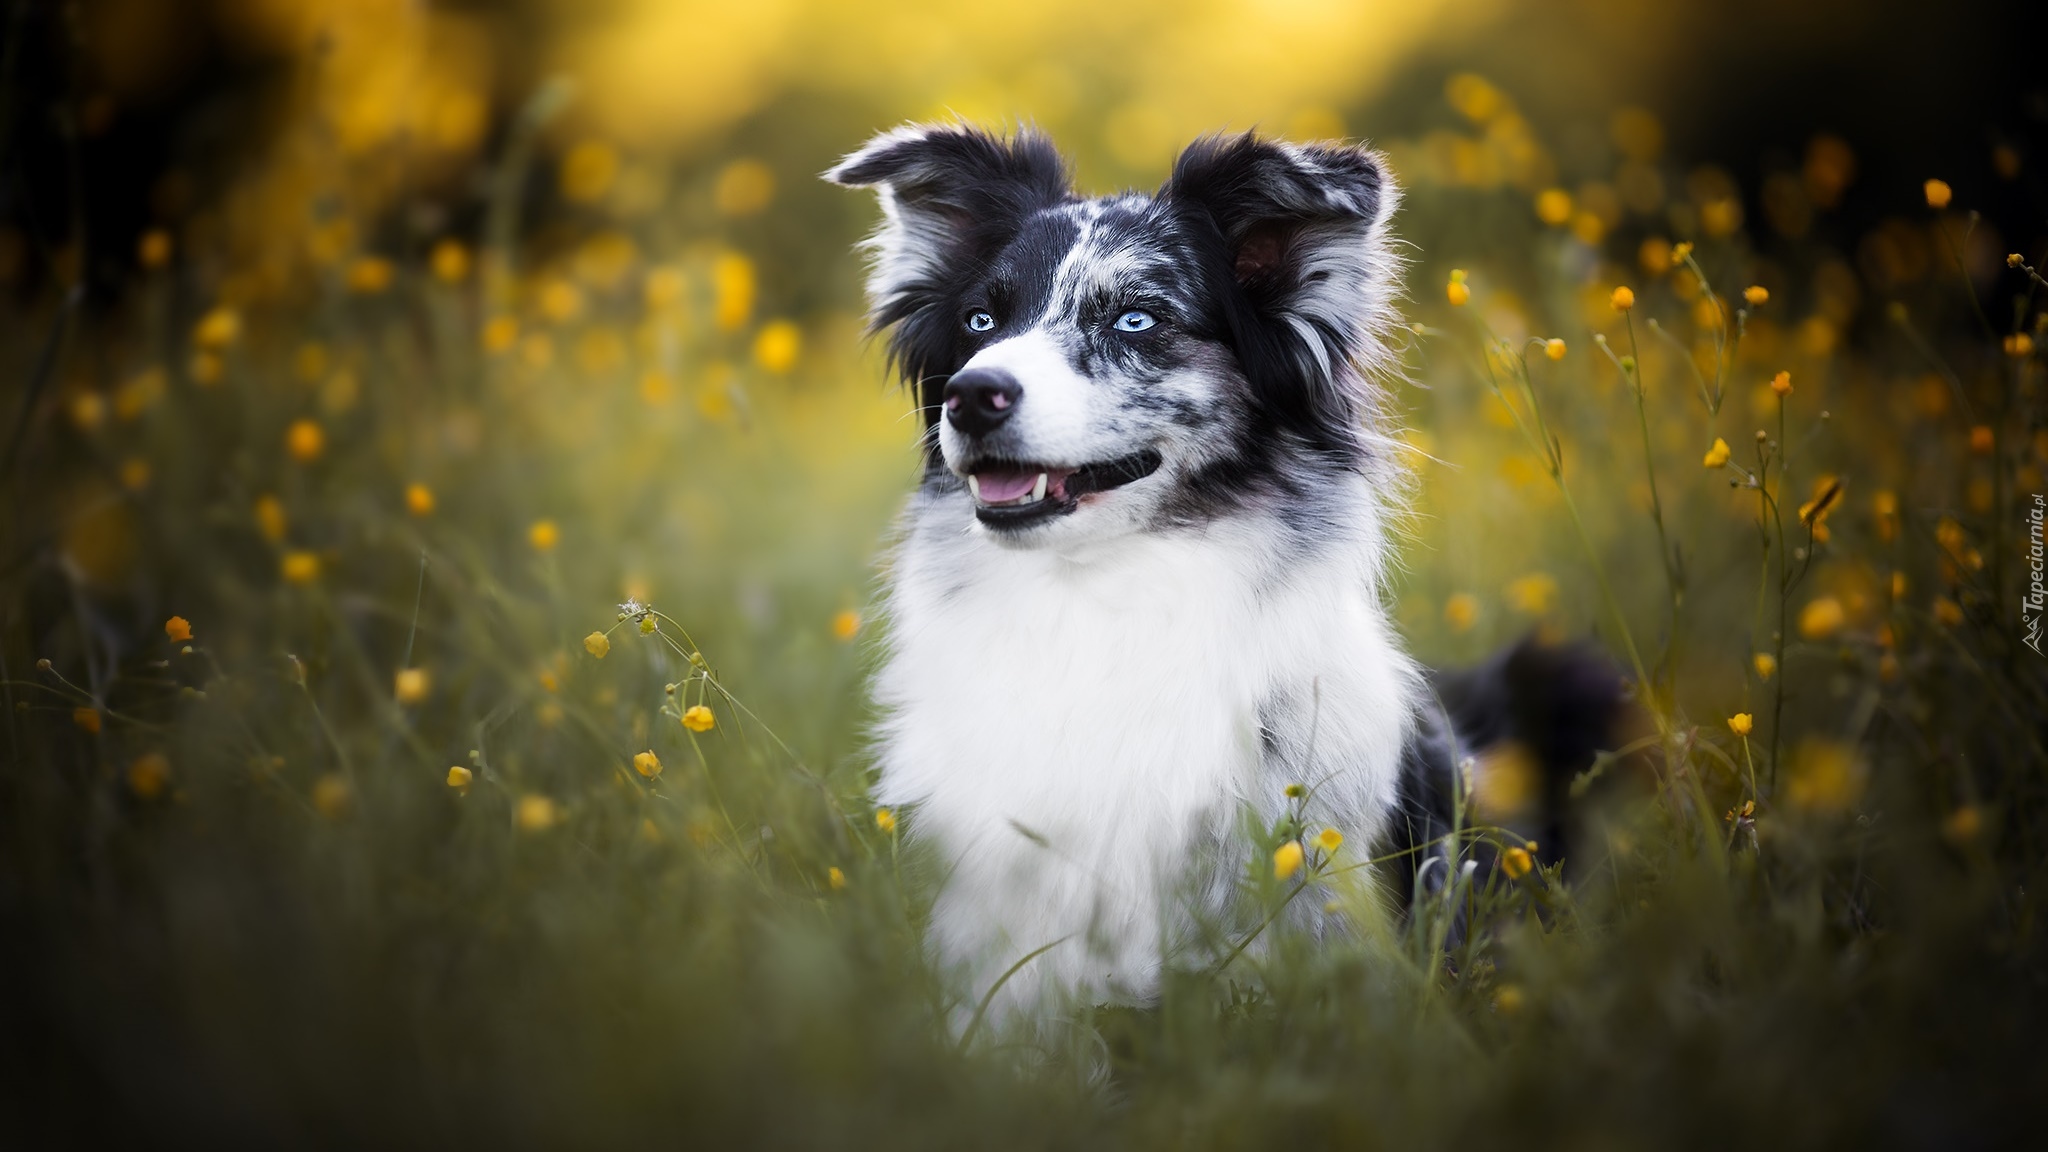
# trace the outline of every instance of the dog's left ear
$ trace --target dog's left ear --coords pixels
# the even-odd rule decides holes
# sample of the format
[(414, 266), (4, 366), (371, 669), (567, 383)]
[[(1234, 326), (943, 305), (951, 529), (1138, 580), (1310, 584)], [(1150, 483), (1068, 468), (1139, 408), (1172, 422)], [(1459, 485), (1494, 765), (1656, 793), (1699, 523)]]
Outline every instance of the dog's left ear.
[(1198, 140), (1181, 155), (1161, 196), (1214, 221), (1252, 316), (1231, 319), (1241, 358), (1255, 381), (1278, 374), (1292, 379), (1269, 382), (1268, 401), (1283, 408), (1306, 405), (1300, 416), (1335, 435), (1356, 427), (1363, 407), (1371, 401), (1369, 373), (1390, 358), (1385, 341), (1394, 320), (1393, 302), (1400, 289), (1401, 260), (1392, 252), (1387, 225), (1400, 196), (1379, 155), (1363, 148), (1329, 144), (1303, 145), (1263, 140), (1251, 134)]

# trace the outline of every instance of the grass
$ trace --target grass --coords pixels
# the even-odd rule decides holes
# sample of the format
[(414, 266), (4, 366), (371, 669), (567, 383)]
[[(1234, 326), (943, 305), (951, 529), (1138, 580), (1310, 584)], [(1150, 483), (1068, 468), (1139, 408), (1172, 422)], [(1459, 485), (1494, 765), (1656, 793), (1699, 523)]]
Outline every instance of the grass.
[[(1421, 481), (1396, 611), (1418, 651), (1442, 663), (1473, 659), (1530, 628), (1597, 636), (1631, 668), (1647, 718), (1639, 786), (1583, 788), (1588, 835), (1568, 885), (1556, 871), (1477, 873), (1461, 894), (1476, 930), (1448, 944), (1445, 907), (1388, 908), (1369, 844), (1307, 849), (1299, 873), (1245, 877), (1268, 927), (1171, 979), (1158, 1006), (1096, 1008), (1042, 1035), (950, 1026), (987, 996), (920, 958), (934, 869), (865, 798), (863, 673), (882, 622), (865, 617), (871, 558), (914, 471), (914, 430), (856, 335), (849, 257), (827, 307), (779, 317), (781, 266), (746, 256), (715, 216), (698, 229), (617, 206), (604, 144), (567, 151), (559, 196), (531, 192), (552, 93), (498, 156), (480, 229), (378, 246), (373, 222), (334, 208), (296, 231), (291, 277), (231, 276), (195, 224), (143, 247), (118, 307), (79, 313), (55, 273), (11, 306), (0, 610), (8, 750), (0, 781), (6, 1127), (66, 1144), (140, 1131), (291, 1144), (486, 1142), (588, 1146), (719, 1138), (770, 1144), (932, 1146), (1567, 1144), (1995, 1145), (2026, 1130), (2018, 1093), (2041, 1086), (2044, 666), (2021, 642), (2026, 501), (2044, 489), (2037, 277), (1971, 264), (1983, 230), (1962, 205), (1900, 207), (1907, 232), (1953, 257), (1919, 280), (1857, 286), (1829, 254), (1776, 249), (1698, 203), (1545, 224), (1522, 194), (1434, 170), (1422, 144), (1392, 148), (1411, 193), (1403, 234), (1417, 243), (1409, 381), (1396, 395)], [(1277, 910), (1296, 898), (1344, 900), (1363, 931), (1329, 946), (1295, 936)], [(851, 217), (803, 217), (809, 249), (845, 251)], [(1263, 848), (1314, 836), (1308, 802)], [(1459, 851), (1502, 839), (1477, 810)], [(711, 183), (748, 190), (759, 176), (728, 164)]]

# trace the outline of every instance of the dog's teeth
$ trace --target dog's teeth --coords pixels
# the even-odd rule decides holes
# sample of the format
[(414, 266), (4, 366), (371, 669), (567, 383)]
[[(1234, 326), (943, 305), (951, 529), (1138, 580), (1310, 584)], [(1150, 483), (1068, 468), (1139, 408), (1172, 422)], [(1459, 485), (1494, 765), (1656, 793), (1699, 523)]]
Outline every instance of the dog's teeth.
[(968, 477), (968, 483), (973, 499), (977, 502), (981, 502), (981, 492), (978, 477), (970, 473)]
[(1044, 498), (1048, 488), (1048, 473), (1041, 472), (1037, 476), (1036, 482), (1033, 490), (1032, 499), (1035, 502)]

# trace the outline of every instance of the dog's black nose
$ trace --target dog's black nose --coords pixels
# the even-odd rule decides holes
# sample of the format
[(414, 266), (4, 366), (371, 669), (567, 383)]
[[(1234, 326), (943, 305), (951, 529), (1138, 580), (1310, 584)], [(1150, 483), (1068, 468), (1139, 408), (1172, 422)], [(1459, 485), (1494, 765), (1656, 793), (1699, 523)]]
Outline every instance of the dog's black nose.
[(998, 369), (983, 368), (960, 372), (951, 377), (943, 390), (943, 404), (947, 420), (959, 431), (970, 436), (986, 436), (1011, 415), (1021, 398), (1023, 389), (1013, 376)]

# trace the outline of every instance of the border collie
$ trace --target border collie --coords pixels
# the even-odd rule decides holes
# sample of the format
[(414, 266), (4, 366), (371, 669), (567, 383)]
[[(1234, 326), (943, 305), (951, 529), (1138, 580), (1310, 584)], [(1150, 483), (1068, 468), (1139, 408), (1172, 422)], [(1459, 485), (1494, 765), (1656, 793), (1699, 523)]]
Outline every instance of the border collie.
[[(902, 522), (886, 589), (887, 651), (876, 679), (878, 803), (909, 807), (908, 833), (935, 848), (947, 871), (927, 928), (932, 958), (985, 990), (1021, 957), (1051, 945), (1002, 985), (997, 1011), (1043, 1011), (1055, 995), (1143, 1001), (1156, 991), (1165, 965), (1222, 913), (1251, 859), (1246, 819), (1274, 826), (1290, 783), (1313, 787), (1312, 827), (1335, 826), (1357, 861), (1377, 846), (1421, 844), (1444, 831), (1460, 728), (1482, 743), (1519, 734), (1510, 718), (1554, 695), (1596, 721), (1615, 693), (1610, 682), (1560, 696), (1553, 689), (1586, 669), (1526, 645), (1482, 672), (1438, 685), (1404, 652), (1384, 607), (1392, 517), (1403, 478), (1381, 415), (1402, 265), (1388, 231), (1400, 195), (1380, 155), (1360, 147), (1216, 136), (1189, 146), (1157, 193), (1078, 197), (1056, 148), (1029, 130), (1009, 139), (964, 126), (909, 126), (881, 135), (826, 173), (837, 184), (878, 188), (884, 220), (871, 241), (870, 317), (923, 411), (926, 469)], [(1591, 747), (1542, 749), (1543, 761), (1576, 760)]]

